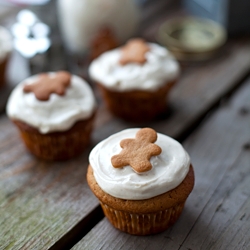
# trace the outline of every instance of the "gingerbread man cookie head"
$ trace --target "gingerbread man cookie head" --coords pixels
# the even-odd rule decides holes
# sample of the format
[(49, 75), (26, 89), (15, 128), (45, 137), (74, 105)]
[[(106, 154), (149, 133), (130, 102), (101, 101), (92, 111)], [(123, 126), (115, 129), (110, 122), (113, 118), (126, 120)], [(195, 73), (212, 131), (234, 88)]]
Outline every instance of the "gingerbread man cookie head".
[(51, 94), (53, 93), (62, 96), (65, 94), (67, 88), (70, 84), (71, 76), (71, 74), (65, 71), (59, 71), (55, 73), (43, 73), (38, 75), (38, 79), (32, 84), (25, 84), (23, 88), (23, 92), (28, 93), (33, 92), (36, 98), (40, 101), (45, 101), (49, 100)]
[(141, 173), (151, 170), (152, 166), (149, 159), (153, 156), (159, 155), (162, 151), (160, 147), (154, 143), (157, 139), (157, 133), (153, 129), (149, 128), (144, 128), (137, 131), (135, 139), (125, 139), (120, 142), (120, 144), (122, 151), (117, 155), (112, 156), (111, 161), (112, 165), (116, 168), (120, 168), (129, 165), (133, 168), (134, 172)]
[(144, 64), (147, 60), (145, 56), (146, 52), (148, 52), (150, 49), (146, 42), (142, 39), (138, 38), (134, 39), (132, 39), (128, 41), (126, 45), (122, 47), (121, 52), (121, 56), (119, 62), (121, 65), (125, 65), (129, 63), (133, 63)]

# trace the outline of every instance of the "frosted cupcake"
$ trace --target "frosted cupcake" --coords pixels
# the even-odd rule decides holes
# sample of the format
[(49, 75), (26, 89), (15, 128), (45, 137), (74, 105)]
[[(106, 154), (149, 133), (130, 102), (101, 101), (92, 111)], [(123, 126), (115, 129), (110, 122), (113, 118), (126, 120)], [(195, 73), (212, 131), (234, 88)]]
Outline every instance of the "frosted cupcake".
[(64, 71), (45, 73), (33, 76), (23, 81), (14, 89), (9, 98), (7, 105), (7, 113), (9, 117), (18, 127), (22, 138), (28, 149), (35, 155), (40, 158), (47, 160), (63, 160), (71, 158), (81, 153), (86, 148), (90, 141), (96, 107), (95, 99), (92, 91), (88, 84), (81, 78)]
[(3, 28), (5, 27), (0, 26), (0, 87), (1, 87), (5, 84), (6, 68), (7, 64), (9, 60), (10, 54), (12, 50), (12, 41), (11, 36), (7, 29)]
[(111, 223), (118, 229), (127, 233), (137, 235), (145, 235), (158, 233), (163, 231), (173, 224), (179, 217), (183, 209), (186, 200), (193, 188), (194, 184), (194, 173), (188, 154), (178, 142), (168, 136), (155, 132), (153, 129), (147, 128), (140, 129), (137, 128), (124, 130), (109, 137), (97, 145), (91, 152), (89, 158), (90, 164), (88, 168), (87, 179), (90, 188), (99, 200), (105, 214)]
[(108, 109), (115, 115), (124, 119), (134, 121), (147, 121), (152, 120), (166, 111), (166, 99), (168, 94), (178, 77), (179, 73), (179, 65), (167, 49), (157, 44), (151, 43), (147, 43), (141, 39), (134, 39), (129, 41), (126, 45), (117, 49), (110, 51), (104, 53), (92, 62), (89, 69), (89, 73), (92, 80), (96, 82), (101, 91)]

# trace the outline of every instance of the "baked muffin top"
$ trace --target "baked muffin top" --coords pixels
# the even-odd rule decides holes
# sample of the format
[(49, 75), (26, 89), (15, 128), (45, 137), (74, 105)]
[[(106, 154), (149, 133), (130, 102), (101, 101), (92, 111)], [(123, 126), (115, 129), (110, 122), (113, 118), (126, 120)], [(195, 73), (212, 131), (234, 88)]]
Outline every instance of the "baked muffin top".
[[(94, 112), (96, 108), (96, 102), (92, 91), (88, 83), (81, 78), (75, 75), (71, 75), (66, 72), (48, 72), (50, 73), (41, 74), (33, 76), (23, 81), (15, 87), (10, 96), (7, 105), (7, 113), (10, 118), (14, 120), (20, 120), (37, 129), (42, 133), (46, 133), (58, 131), (65, 131), (72, 127), (77, 121), (89, 118)], [(41, 95), (40, 87), (46, 85), (46, 82), (50, 84), (44, 89), (49, 93), (44, 97), (39, 99), (39, 94)], [(58, 73), (60, 76), (59, 82), (55, 87), (55, 89), (51, 88), (54, 82), (58, 77)], [(65, 77), (69, 76), (67, 86), (63, 86), (65, 83)], [(59, 87), (63, 87), (62, 91)]]
[[(121, 63), (121, 59), (123, 56), (124, 48), (126, 48), (132, 43), (142, 39), (133, 39), (124, 46), (104, 53), (93, 61), (90, 66), (89, 71), (90, 77), (97, 82), (112, 90), (119, 91), (140, 90), (155, 91), (168, 82), (175, 80), (178, 76), (180, 71), (178, 63), (167, 49), (157, 44), (144, 42), (144, 47), (146, 46), (149, 48), (143, 50), (145, 54), (145, 61), (141, 62), (137, 60), (126, 63)], [(127, 49), (126, 53), (136, 54), (138, 50), (138, 46), (134, 48), (130, 46), (131, 50)]]
[[(121, 167), (114, 167), (112, 160), (116, 156), (121, 154), (125, 147), (121, 141), (125, 140), (125, 141), (137, 138), (137, 133), (143, 129), (134, 128), (124, 130), (109, 137), (96, 145), (90, 154), (89, 159), (90, 164), (93, 170), (94, 176), (96, 181), (103, 191), (114, 197), (131, 200), (141, 200), (151, 198), (169, 191), (178, 186), (185, 178), (190, 168), (190, 158), (180, 143), (173, 139), (163, 134), (157, 133), (157, 140), (152, 144), (161, 148), (161, 152), (149, 157), (149, 160), (152, 168), (148, 171), (137, 172), (129, 165), (125, 165)], [(141, 150), (139, 146), (139, 148), (128, 154), (128, 158), (136, 157), (142, 154), (137, 150)], [(142, 144), (142, 150), (146, 146)]]

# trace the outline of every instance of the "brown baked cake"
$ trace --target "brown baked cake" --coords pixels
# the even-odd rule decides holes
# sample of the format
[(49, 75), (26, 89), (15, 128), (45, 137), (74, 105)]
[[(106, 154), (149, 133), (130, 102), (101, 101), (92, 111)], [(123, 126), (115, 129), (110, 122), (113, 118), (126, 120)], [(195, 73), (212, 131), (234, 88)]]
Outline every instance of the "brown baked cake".
[(108, 109), (115, 115), (126, 120), (139, 122), (152, 120), (166, 111), (168, 93), (176, 82), (179, 74), (179, 65), (167, 49), (157, 44), (152, 43), (148, 43), (141, 39), (132, 39), (124, 46), (104, 53), (93, 61), (90, 66), (89, 71), (90, 76), (97, 84), (101, 92)]
[(33, 154), (39, 158), (47, 160), (65, 160), (73, 157), (81, 153), (88, 145), (90, 141), (96, 109), (96, 102), (92, 91), (88, 84), (81, 78), (64, 71), (45, 73), (30, 77), (19, 84), (13, 91), (7, 103), (7, 113), (10, 118), (18, 128), (21, 136), (26, 146)]
[(129, 234), (140, 235), (146, 235), (158, 233), (163, 231), (172, 225), (179, 217), (183, 209), (185, 202), (192, 190), (194, 185), (194, 172), (188, 154), (178, 142), (167, 136), (156, 132), (148, 127), (141, 129), (127, 129), (111, 136), (97, 145), (92, 151), (89, 158), (90, 164), (88, 168), (87, 177), (88, 184), (95, 195), (99, 200), (105, 214), (108, 219), (114, 227)]

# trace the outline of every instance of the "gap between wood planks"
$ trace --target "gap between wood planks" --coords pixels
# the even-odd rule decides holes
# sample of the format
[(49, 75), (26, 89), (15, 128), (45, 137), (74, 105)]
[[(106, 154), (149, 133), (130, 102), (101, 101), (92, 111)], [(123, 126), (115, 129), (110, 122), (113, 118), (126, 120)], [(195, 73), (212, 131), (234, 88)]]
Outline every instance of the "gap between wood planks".
[(63, 250), (70, 249), (79, 241), (100, 221), (104, 218), (104, 215), (101, 206), (99, 205), (87, 216), (81, 221), (76, 225), (66, 234), (57, 242), (49, 249), (52, 250), (56, 250), (58, 249)]
[(238, 80), (236, 85), (229, 89), (228, 90), (228, 91), (224, 93), (225, 94), (216, 100), (214, 102), (210, 109), (205, 112), (199, 116), (198, 116), (196, 120), (194, 120), (193, 124), (184, 131), (180, 135), (176, 136), (176, 139), (181, 142), (182, 142), (187, 139), (188, 136), (192, 134), (193, 131), (197, 129), (204, 120), (205, 119), (214, 113), (227, 99), (230, 99), (234, 92), (242, 86), (247, 80), (250, 76), (250, 69), (249, 67), (249, 71)]
[[(186, 236), (183, 240), (178, 249), (179, 250), (182, 248), (185, 242), (188, 238), (190, 235), (196, 224), (200, 219), (201, 218), (203, 213), (206, 209), (207, 205), (209, 205), (209, 204), (213, 198), (213, 197), (218, 191), (219, 186), (220, 186), (223, 181), (224, 177), (227, 175), (227, 171), (224, 171), (224, 172), (220, 178), (220, 179), (217, 184), (213, 192), (210, 197), (206, 202), (206, 203), (198, 216), (194, 222)], [(241, 154), (239, 154), (239, 155), (232, 165), (231, 168), (236, 165), (239, 159)], [(217, 207), (215, 211), (216, 212), (217, 212), (221, 209), (222, 205), (223, 202), (222, 201)], [(228, 197), (226, 195), (224, 198), (223, 196), (223, 201)]]

